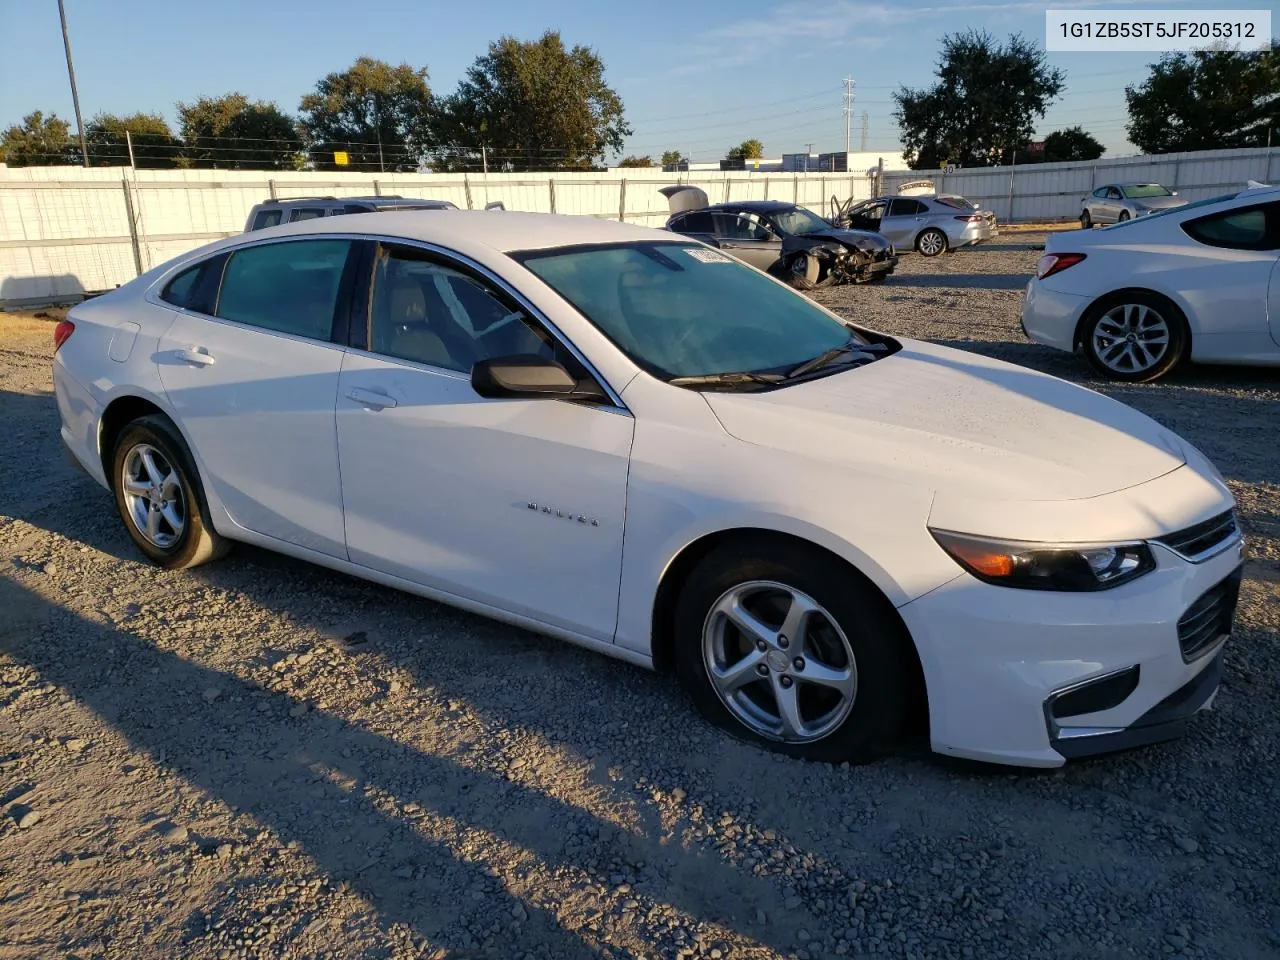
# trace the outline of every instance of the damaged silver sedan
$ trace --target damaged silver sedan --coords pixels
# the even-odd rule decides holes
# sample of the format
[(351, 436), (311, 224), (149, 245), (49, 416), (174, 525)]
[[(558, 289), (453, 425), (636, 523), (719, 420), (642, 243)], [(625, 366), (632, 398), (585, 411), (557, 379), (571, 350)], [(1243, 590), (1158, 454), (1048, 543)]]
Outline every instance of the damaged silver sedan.
[(807, 290), (843, 283), (879, 282), (892, 273), (899, 260), (891, 243), (880, 235), (868, 231), (840, 229), (800, 205), (778, 201), (741, 201), (710, 205), (703, 189), (688, 184), (663, 187), (660, 192), (668, 198), (671, 213), (665, 229), (695, 238), (757, 268), (786, 281), (798, 289)]

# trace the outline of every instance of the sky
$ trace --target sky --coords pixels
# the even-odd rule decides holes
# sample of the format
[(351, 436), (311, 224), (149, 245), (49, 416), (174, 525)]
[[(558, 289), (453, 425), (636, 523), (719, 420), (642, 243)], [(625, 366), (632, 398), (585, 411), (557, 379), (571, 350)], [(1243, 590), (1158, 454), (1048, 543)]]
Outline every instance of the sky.
[[(620, 3), (607, 0), (364, 0), (64, 0), (84, 120), (98, 113), (160, 112), (176, 127), (175, 102), (236, 91), (292, 111), (323, 75), (345, 69), (360, 55), (428, 68), (430, 86), (437, 95), (451, 92), (470, 64), (504, 33), (531, 40), (547, 29), (558, 29), (567, 43), (592, 47), (606, 64), (606, 80), (622, 97), (633, 131), (624, 153), (657, 156), (676, 148), (694, 160), (718, 160), (731, 145), (753, 137), (763, 142), (766, 155), (844, 149), (843, 78), (856, 81), (852, 149), (862, 149), (863, 111), (867, 113), (866, 149), (893, 152), (899, 147), (891, 94), (902, 85), (917, 88), (931, 84), (943, 35), (973, 27), (1002, 39), (1015, 32), (1044, 44), (1045, 8), (1118, 8), (1121, 3), (1075, 0), (1035, 3), (1018, 0), (756, 0)], [(35, 109), (74, 121), (56, 0), (0, 0), (0, 129)], [(1037, 126), (1037, 135), (1077, 124), (1094, 134), (1113, 156), (1139, 152), (1126, 140), (1124, 86), (1141, 81), (1157, 53), (1052, 53), (1047, 61), (1066, 73), (1066, 91)], [(1157, 3), (1124, 3), (1124, 8), (1191, 9), (1208, 7), (1206, 0), (1161, 0)], [(1271, 10), (1278, 25), (1277, 3), (1234, 3), (1235, 7)]]

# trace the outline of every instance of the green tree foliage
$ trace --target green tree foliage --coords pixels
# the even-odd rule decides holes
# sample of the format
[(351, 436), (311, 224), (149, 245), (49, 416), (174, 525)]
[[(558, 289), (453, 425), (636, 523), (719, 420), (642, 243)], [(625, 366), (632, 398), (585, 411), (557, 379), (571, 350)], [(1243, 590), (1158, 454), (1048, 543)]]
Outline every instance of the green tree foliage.
[[(309, 151), (317, 169), (415, 171), (424, 160), (431, 145), (431, 123), (435, 102), (427, 83), (427, 71), (404, 64), (397, 66), (362, 56), (345, 72), (328, 74), (317, 83), (315, 92), (301, 98), (302, 126), (310, 139)], [(350, 163), (341, 167), (334, 163), (334, 151), (347, 152)]]
[(177, 166), (180, 146), (165, 120), (158, 114), (137, 113), (125, 116), (100, 114), (90, 120), (85, 129), (91, 166), (128, 166), (130, 161), (126, 132), (132, 138), (134, 162), (138, 168), (171, 168)]
[(729, 148), (725, 158), (731, 160), (748, 159), (759, 159), (763, 157), (764, 149), (761, 140), (753, 138), (745, 140), (736, 146)]
[(988, 33), (971, 30), (945, 36), (936, 75), (938, 81), (928, 89), (914, 90), (904, 87), (893, 95), (897, 107), (895, 111), (907, 161), (914, 169), (935, 168), (946, 162), (975, 167), (1010, 161), (1014, 148), (1031, 140), (1035, 119), (1043, 117), (1050, 103), (1062, 92), (1065, 83), (1063, 72), (1047, 65), (1042, 49), (1020, 35), (1012, 35), (1006, 44), (998, 44)]
[(1147, 154), (1209, 149), (1267, 146), (1280, 130), (1280, 63), (1275, 56), (1280, 45), (1273, 40), (1270, 51), (1239, 52), (1219, 50), (1169, 54), (1150, 67), (1150, 73), (1142, 84), (1125, 88), (1129, 117), (1127, 131), (1129, 140)]
[(52, 114), (47, 117), (39, 110), (24, 116), (21, 124), (12, 126), (5, 130), (0, 144), (1, 160), (13, 167), (79, 164), (81, 160), (78, 147), (71, 139), (69, 124)]
[(645, 168), (654, 166), (651, 156), (636, 156), (632, 155), (626, 157), (619, 162), (619, 167), (630, 168)]
[(662, 166), (672, 166), (687, 162), (687, 158), (678, 150), (668, 150), (663, 153), (661, 159)]
[(229, 169), (296, 169), (301, 165), (303, 144), (296, 122), (280, 111), (275, 104), (258, 101), (251, 102), (242, 94), (236, 92), (217, 97), (203, 97), (190, 104), (178, 103), (183, 147), (183, 166)]
[(582, 45), (566, 49), (558, 31), (548, 31), (535, 41), (522, 41), (508, 35), (491, 44), (487, 54), (476, 59), (454, 93), (443, 101), (437, 124), (440, 165), (455, 168), (479, 168), (481, 147), (487, 148), (491, 162), (519, 170), (548, 169), (590, 169), (599, 163), (607, 150), (619, 150), (631, 129), (625, 120), (622, 99), (604, 80), (605, 64), (592, 50)]
[(1081, 127), (1076, 126), (1053, 132), (1045, 136), (1043, 158), (1044, 162), (1090, 161), (1101, 157), (1105, 149), (1104, 145)]

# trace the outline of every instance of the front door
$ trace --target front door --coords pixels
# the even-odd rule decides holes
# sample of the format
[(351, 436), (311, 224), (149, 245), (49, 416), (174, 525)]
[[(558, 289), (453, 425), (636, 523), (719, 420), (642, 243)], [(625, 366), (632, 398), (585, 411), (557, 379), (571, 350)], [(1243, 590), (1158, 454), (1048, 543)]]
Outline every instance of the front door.
[(849, 214), (849, 228), (874, 232), (880, 232), (881, 222), (888, 204), (888, 200), (877, 200), (870, 202), (865, 202), (852, 209)]
[(769, 271), (777, 262), (781, 254), (782, 242), (762, 223), (757, 215), (749, 213), (719, 212), (713, 215), (715, 234), (720, 248), (736, 258), (760, 270)]
[(898, 249), (911, 249), (914, 245), (917, 232), (923, 228), (928, 208), (920, 201), (910, 198), (898, 198), (890, 200), (887, 211), (880, 224), (880, 233)]
[(616, 406), (555, 400), (485, 399), (472, 389), (468, 372), (479, 358), (531, 353), (554, 358), (586, 376), (569, 352), (516, 301), (462, 264), (409, 246), (383, 246), (375, 260), (367, 349), (348, 352), (341, 372), (337, 404), (338, 442), (348, 550), (352, 561), (436, 589), (601, 639), (612, 639), (616, 621), (632, 417)]
[(310, 239), (259, 244), (231, 252), (210, 317), (182, 309), (160, 341), (157, 359), (162, 384), (199, 458), (205, 480), (237, 523), (250, 531), (337, 557), (345, 557), (334, 409), (344, 348), (331, 341), (342, 278), (353, 245), (346, 240)]

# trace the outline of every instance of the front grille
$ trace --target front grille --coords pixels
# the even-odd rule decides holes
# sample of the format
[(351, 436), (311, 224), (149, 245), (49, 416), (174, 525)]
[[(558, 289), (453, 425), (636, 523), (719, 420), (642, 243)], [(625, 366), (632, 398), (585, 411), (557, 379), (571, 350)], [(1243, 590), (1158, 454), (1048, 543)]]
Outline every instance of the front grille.
[(1210, 519), (1155, 540), (1187, 559), (1198, 559), (1239, 532), (1233, 511), (1227, 511)]
[(1238, 568), (1233, 574), (1204, 593), (1191, 605), (1179, 620), (1177, 626), (1179, 643), (1184, 661), (1189, 663), (1205, 653), (1213, 646), (1218, 638), (1230, 633), (1237, 603), (1243, 568)]

